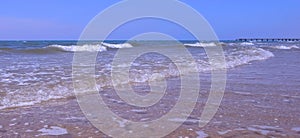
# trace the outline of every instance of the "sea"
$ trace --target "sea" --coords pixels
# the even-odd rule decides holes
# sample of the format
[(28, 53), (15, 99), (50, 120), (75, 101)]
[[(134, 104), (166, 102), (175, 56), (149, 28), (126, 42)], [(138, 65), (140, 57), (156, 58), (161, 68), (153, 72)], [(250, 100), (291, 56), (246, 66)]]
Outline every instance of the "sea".
[[(45, 106), (54, 101), (63, 101), (74, 100), (75, 95), (72, 74), (74, 56), (76, 52), (89, 52), (90, 47), (96, 47), (98, 52), (95, 62), (95, 75), (97, 86), (99, 93), (103, 93), (106, 97), (113, 87), (112, 80), (112, 62), (119, 50), (124, 49), (145, 48), (153, 46), (163, 47), (171, 52), (175, 55), (182, 51), (176, 50), (179, 47), (184, 47), (192, 56), (196, 64), (196, 69), (200, 74), (202, 91), (208, 92), (210, 88), (210, 73), (214, 68), (206, 53), (206, 48), (217, 47), (221, 47), (224, 55), (227, 81), (225, 92), (218, 117), (224, 119), (225, 126), (223, 127), (221, 121), (215, 121), (215, 125), (221, 126), (220, 128), (228, 128), (228, 130), (220, 130), (212, 127), (207, 131), (197, 130), (195, 135), (230, 136), (230, 132), (252, 136), (256, 135), (281, 137), (290, 136), (299, 136), (300, 120), (299, 121), (300, 111), (300, 42), (258, 42), (222, 41), (218, 42), (180, 41), (181, 45), (176, 44), (169, 41), (130, 41), (113, 40), (109, 41), (86, 41), (78, 44), (78, 41), (0, 41), (0, 113), (17, 112), (25, 108), (29, 110), (34, 107)], [(178, 84), (176, 78), (180, 77), (178, 69), (171, 59), (161, 54), (152, 52), (141, 55), (130, 65), (129, 80), (125, 82), (119, 82), (133, 85), (138, 93), (142, 95), (147, 93), (150, 89), (148, 83), (152, 81), (167, 79), (171, 81), (168, 85), (168, 89), (176, 91)], [(8, 129), (14, 125), (6, 127), (6, 131), (0, 131), (0, 135), (7, 136), (13, 136), (14, 129)], [(119, 104), (125, 102), (119, 99), (113, 99), (114, 96), (109, 96), (108, 101)], [(190, 60), (181, 57), (179, 62), (188, 64), (186, 67), (188, 71)], [(5, 117), (0, 120), (0, 130), (4, 127)], [(166, 103), (174, 104), (175, 98), (170, 97)], [(199, 103), (204, 104), (204, 99), (199, 98)], [(127, 65), (118, 64), (119, 68)], [(41, 132), (36, 128), (35, 134)], [(247, 134), (243, 132), (245, 131), (254, 132)], [(21, 129), (18, 134), (22, 136)], [(140, 112), (141, 109), (132, 111)], [(4, 134), (11, 132), (11, 135)], [(138, 120), (143, 118), (138, 116)], [(243, 131), (239, 133), (233, 131)], [(167, 109), (172, 107), (170, 104)], [(215, 134), (209, 132), (216, 132)]]

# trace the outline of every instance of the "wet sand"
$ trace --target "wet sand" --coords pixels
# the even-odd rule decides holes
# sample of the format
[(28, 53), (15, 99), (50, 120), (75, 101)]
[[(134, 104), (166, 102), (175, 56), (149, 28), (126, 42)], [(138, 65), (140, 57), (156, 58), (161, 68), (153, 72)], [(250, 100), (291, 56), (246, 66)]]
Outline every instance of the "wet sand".
[[(300, 109), (288, 105), (300, 105), (299, 99), (300, 97), (284, 97), (277, 94), (267, 98), (263, 95), (250, 95), (246, 93), (226, 92), (224, 99), (217, 113), (211, 122), (203, 128), (199, 128), (196, 120), (197, 118), (197, 114), (201, 113), (204, 104), (201, 102), (198, 103), (195, 110), (189, 118), (184, 123), (179, 118), (178, 123), (183, 123), (177, 130), (165, 137), (168, 137), (236, 137), (300, 137), (300, 121), (299, 117)], [(79, 107), (75, 98), (74, 99), (62, 100), (55, 100), (32, 106), (12, 109), (5, 109), (0, 112), (0, 123), (1, 121), (0, 133), (1, 137), (67, 137), (108, 137), (96, 128), (92, 126), (84, 116)], [(43, 128), (51, 131), (52, 127), (57, 127), (61, 130), (53, 131), (52, 135), (42, 132)], [(124, 112), (126, 116), (131, 115), (126, 112), (127, 109), (118, 108), (119, 112)], [(136, 112), (133, 114), (148, 114), (146, 113)], [(270, 103), (276, 106), (267, 106), (269, 102)], [(231, 99), (239, 99), (239, 103)], [(60, 132), (66, 130), (65, 134)], [(52, 136), (56, 133), (59, 136)]]

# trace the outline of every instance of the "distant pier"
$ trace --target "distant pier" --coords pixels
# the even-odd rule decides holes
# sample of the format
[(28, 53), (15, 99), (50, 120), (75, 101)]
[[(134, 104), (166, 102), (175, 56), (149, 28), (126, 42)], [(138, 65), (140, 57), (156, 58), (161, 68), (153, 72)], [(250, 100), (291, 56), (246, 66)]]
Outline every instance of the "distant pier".
[(239, 38), (241, 39), (236, 39), (237, 41), (246, 42), (254, 41), (257, 42), (288, 42), (292, 41), (290, 42), (296, 41), (300, 41), (300, 39), (294, 38)]

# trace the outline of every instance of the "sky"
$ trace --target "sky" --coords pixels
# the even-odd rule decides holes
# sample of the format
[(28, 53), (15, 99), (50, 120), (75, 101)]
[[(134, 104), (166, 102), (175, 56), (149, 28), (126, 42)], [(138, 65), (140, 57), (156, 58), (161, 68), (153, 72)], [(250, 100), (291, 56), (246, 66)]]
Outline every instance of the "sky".
[[(108, 7), (120, 1), (121, 0), (91, 0), (87, 1), (77, 0), (70, 1), (56, 0), (8, 0), (1, 1), (0, 10), (0, 40), (77, 40), (85, 27), (95, 16)], [(201, 14), (210, 24), (220, 40), (231, 40), (239, 38), (300, 38), (300, 0), (212, 0), (179, 0), (193, 8)], [(187, 32), (180, 26), (160, 20), (149, 19), (147, 20), (134, 21), (124, 25), (111, 34), (109, 39), (126, 39), (140, 33), (153, 31), (165, 33), (179, 39), (193, 39), (193, 36)], [(166, 12), (169, 10), (166, 6)]]

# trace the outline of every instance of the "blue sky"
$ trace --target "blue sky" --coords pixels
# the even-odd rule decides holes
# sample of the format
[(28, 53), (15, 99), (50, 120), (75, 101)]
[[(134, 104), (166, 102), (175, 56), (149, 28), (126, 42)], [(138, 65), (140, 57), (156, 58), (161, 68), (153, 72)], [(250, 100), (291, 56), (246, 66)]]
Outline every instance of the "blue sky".
[[(120, 0), (91, 0), (87, 1), (77, 0), (70, 1), (56, 0), (7, 0), (1, 1), (0, 10), (0, 40), (75, 40), (79, 38), (81, 32), (93, 17), (106, 8)], [(287, 37), (300, 38), (300, 0), (210, 0), (180, 0), (195, 9), (207, 19), (214, 29), (219, 38), (223, 40), (235, 39), (242, 37)], [(121, 28), (111, 35), (110, 39), (125, 39), (133, 36), (132, 35), (149, 31), (157, 31), (169, 34), (178, 39), (192, 39), (192, 36), (179, 27), (162, 21), (148, 20), (136, 21), (125, 25)]]

